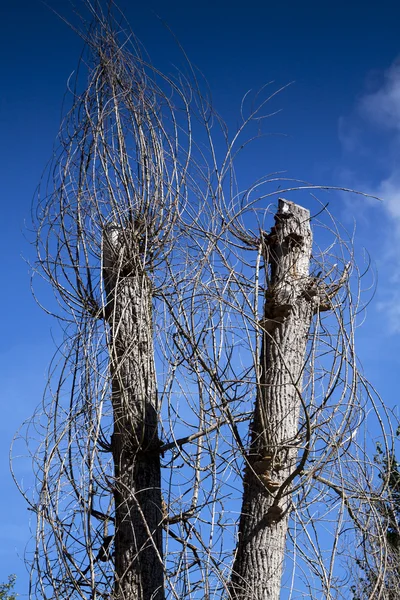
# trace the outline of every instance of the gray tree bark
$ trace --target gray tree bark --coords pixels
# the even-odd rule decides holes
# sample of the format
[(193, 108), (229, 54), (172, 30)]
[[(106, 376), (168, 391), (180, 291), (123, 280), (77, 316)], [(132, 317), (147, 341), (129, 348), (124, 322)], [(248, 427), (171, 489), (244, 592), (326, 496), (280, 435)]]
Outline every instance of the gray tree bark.
[(112, 398), (114, 425), (112, 448), (114, 468), (115, 531), (114, 540), (115, 564), (115, 580), (113, 596), (114, 600), (160, 600), (164, 598), (162, 531), (162, 508), (158, 422), (159, 411), (154, 360), (152, 314), (152, 289), (150, 280), (143, 268), (139, 244), (134, 231), (109, 225), (103, 235), (103, 275), (107, 300), (106, 316), (110, 329), (109, 358), (112, 382)]
[(308, 333), (315, 308), (310, 295), (307, 291), (310, 287), (309, 267), (312, 244), (309, 211), (288, 201), (280, 199), (274, 227), (269, 235), (263, 234), (263, 247), (265, 258), (265, 269), (269, 279), (265, 296), (264, 315), (260, 323), (263, 330), (263, 337), (259, 368), (258, 390), (251, 430), (251, 443), (244, 475), (243, 501), (230, 589), (232, 597), (238, 600), (279, 600), (290, 506), (290, 494), (291, 482), (299, 469), (296, 465), (299, 445), (304, 442), (298, 430), (301, 402), (302, 377)]

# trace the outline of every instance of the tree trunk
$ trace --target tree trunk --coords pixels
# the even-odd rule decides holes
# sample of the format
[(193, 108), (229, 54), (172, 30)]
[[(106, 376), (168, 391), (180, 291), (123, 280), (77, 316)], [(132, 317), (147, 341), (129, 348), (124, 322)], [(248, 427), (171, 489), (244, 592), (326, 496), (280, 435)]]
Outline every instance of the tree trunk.
[(110, 328), (109, 357), (112, 382), (112, 398), (114, 425), (112, 448), (114, 467), (115, 534), (114, 538), (115, 568), (114, 600), (162, 600), (164, 596), (162, 534), (162, 510), (158, 420), (159, 411), (154, 360), (152, 316), (152, 290), (151, 283), (142, 266), (139, 246), (133, 231), (110, 226), (105, 229), (103, 240), (103, 274), (107, 301), (106, 316)]
[(264, 316), (260, 323), (263, 330), (263, 339), (258, 371), (259, 375), (257, 395), (251, 431), (251, 444), (244, 476), (243, 502), (239, 527), (239, 534), (230, 587), (232, 597), (239, 600), (279, 600), (290, 506), (291, 479), (295, 476), (298, 448), (305, 443), (305, 431), (299, 432), (298, 428), (301, 405), (302, 378), (308, 334), (314, 310), (308, 291), (310, 285), (309, 268), (312, 243), (309, 211), (290, 202), (280, 199), (274, 227), (269, 235), (264, 234), (263, 239), (267, 285), (265, 297)]

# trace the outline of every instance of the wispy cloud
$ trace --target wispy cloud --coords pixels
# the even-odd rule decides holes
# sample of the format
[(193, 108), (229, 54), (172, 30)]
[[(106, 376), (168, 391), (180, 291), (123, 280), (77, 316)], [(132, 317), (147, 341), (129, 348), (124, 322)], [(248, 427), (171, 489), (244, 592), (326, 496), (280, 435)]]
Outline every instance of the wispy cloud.
[[(400, 242), (400, 59), (396, 59), (384, 72), (374, 73), (373, 82), (369, 81), (369, 88), (360, 95), (351, 114), (340, 118), (338, 125), (338, 134), (343, 150), (346, 167), (342, 167), (342, 172), (349, 178), (351, 186), (383, 199), (379, 212), (385, 219), (377, 221), (375, 212), (370, 226), (376, 231), (376, 226), (381, 226), (382, 251), (380, 271), (384, 270), (383, 279), (387, 282), (379, 290), (380, 298), (376, 307), (384, 313), (391, 332), (400, 333), (400, 262), (398, 249)], [(367, 219), (369, 211), (363, 211)], [(374, 204), (367, 202), (367, 206)]]
[(360, 100), (359, 105), (360, 112), (372, 123), (389, 130), (393, 130), (400, 134), (400, 59), (397, 59), (383, 74), (383, 80), (381, 86), (373, 92), (365, 94)]
[(383, 206), (395, 220), (396, 231), (400, 236), (400, 164), (399, 167), (393, 169), (389, 176), (378, 184), (376, 190), (376, 195), (384, 200)]
[[(386, 70), (380, 74), (379, 83), (374, 89), (361, 94), (355, 104), (352, 114), (340, 117), (338, 124), (338, 135), (345, 155), (346, 167), (342, 167), (342, 172), (351, 177), (351, 184), (360, 189), (383, 199), (383, 209), (388, 213), (397, 232), (400, 237), (400, 57)], [(358, 163), (358, 167), (348, 167), (353, 161)]]

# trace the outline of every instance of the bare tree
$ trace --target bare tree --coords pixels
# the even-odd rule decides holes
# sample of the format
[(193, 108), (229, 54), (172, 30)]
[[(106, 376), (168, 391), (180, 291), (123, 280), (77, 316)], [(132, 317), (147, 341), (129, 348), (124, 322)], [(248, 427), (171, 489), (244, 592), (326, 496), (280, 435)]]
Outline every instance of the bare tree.
[(244, 493), (239, 530), (239, 541), (234, 564), (232, 581), (235, 597), (252, 598), (279, 598), (289, 512), (290, 497), (285, 491), (302, 467), (297, 465), (298, 448), (303, 446), (304, 453), (300, 463), (304, 464), (309, 435), (299, 432), (299, 420), (302, 398), (302, 379), (308, 335), (313, 314), (322, 305), (317, 280), (310, 278), (309, 269), (312, 243), (309, 211), (280, 199), (275, 226), (269, 235), (261, 238), (265, 267), (270, 266), (270, 280), (266, 292), (263, 318), (260, 325), (264, 332), (261, 350), (258, 390), (251, 432), (250, 452), (244, 478)]
[(353, 594), (352, 600), (361, 600), (365, 598), (372, 597), (379, 591), (381, 598), (385, 600), (395, 600), (400, 594), (400, 481), (399, 466), (395, 456), (385, 456), (379, 441), (376, 447), (375, 461), (382, 469), (380, 477), (388, 482), (387, 492), (366, 511), (365, 517), (369, 524), (369, 528), (364, 527), (364, 533), (359, 544), (355, 562), (359, 576), (355, 581), (352, 590)]
[[(282, 197), (276, 206), (278, 180), (283, 196), (314, 187), (270, 175), (242, 193), (234, 169), (234, 159), (266, 115), (265, 105), (277, 92), (242, 103), (241, 124), (232, 138), (202, 91), (203, 85), (188, 62), (184, 71), (168, 78), (155, 69), (121, 15), (94, 11), (87, 1), (94, 25), (80, 32), (88, 49), (82, 63), (88, 75), (82, 92), (82, 75), (77, 75), (72, 107), (63, 122), (47, 184), (41, 187), (34, 215), (38, 259), (35, 271), (51, 283), (60, 310), (53, 309), (64, 328), (64, 337), (51, 368), (43, 406), (24, 428), (16, 442), (39, 443), (32, 453), (37, 484), (34, 494), (24, 491), (36, 518), (35, 545), (27, 559), (32, 566), (31, 597), (142, 600), (169, 598), (297, 598), (348, 598), (353, 579), (347, 567), (356, 552), (345, 553), (372, 530), (373, 508), (388, 491), (388, 477), (378, 478), (380, 468), (369, 457), (366, 414), (374, 415), (386, 456), (391, 456), (391, 437), (383, 405), (358, 368), (353, 338), (361, 305), (361, 275), (356, 266), (352, 238), (312, 195), (316, 215)], [(378, 598), (383, 588), (378, 582), (370, 598)]]

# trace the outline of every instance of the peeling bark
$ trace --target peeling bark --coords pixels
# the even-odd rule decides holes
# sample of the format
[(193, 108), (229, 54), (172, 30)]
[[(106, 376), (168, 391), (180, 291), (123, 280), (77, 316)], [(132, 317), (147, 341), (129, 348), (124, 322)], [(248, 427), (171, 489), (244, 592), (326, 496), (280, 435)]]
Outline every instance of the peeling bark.
[(238, 540), (232, 574), (230, 590), (232, 597), (238, 600), (279, 600), (290, 506), (291, 481), (295, 477), (298, 449), (305, 440), (300, 438), (298, 427), (301, 404), (302, 375), (309, 329), (315, 309), (312, 299), (305, 293), (310, 284), (309, 267), (312, 244), (309, 211), (288, 201), (280, 199), (274, 227), (269, 235), (263, 234), (263, 239), (266, 273), (270, 267), (269, 281), (265, 297), (264, 314), (260, 324), (263, 330), (263, 337), (260, 361), (258, 368), (259, 375), (257, 396), (251, 430), (251, 444), (244, 476), (244, 488)]
[(162, 536), (162, 512), (159, 440), (158, 435), (158, 405), (154, 359), (152, 317), (152, 292), (151, 283), (141, 264), (140, 250), (133, 231), (123, 230), (115, 226), (108, 226), (103, 235), (103, 274), (107, 301), (106, 316), (110, 329), (109, 356), (112, 381), (112, 398), (114, 425), (112, 448), (114, 468), (115, 534), (114, 538), (115, 576), (113, 599), (118, 600), (162, 600), (164, 596)]

